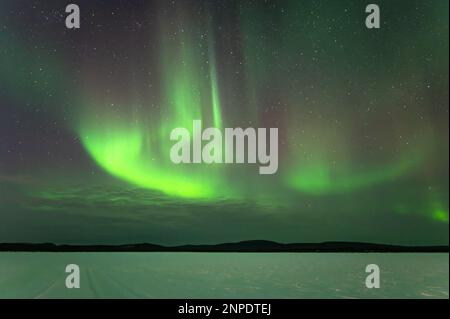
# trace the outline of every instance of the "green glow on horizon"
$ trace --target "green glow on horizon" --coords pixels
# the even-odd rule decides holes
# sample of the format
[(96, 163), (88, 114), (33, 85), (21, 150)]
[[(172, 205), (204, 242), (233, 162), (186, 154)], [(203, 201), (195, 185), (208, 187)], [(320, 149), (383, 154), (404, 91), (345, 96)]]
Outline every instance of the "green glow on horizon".
[(449, 215), (448, 211), (440, 210), (435, 210), (432, 215), (433, 219), (437, 221), (442, 222), (448, 223), (449, 221)]
[(287, 178), (287, 183), (296, 190), (309, 194), (316, 195), (322, 195), (332, 193), (343, 193), (370, 186), (394, 179), (401, 176), (416, 165), (416, 160), (406, 160), (370, 169), (363, 170), (356, 172), (350, 169), (342, 170), (337, 170), (330, 164), (324, 161), (316, 163), (300, 164), (292, 170)]

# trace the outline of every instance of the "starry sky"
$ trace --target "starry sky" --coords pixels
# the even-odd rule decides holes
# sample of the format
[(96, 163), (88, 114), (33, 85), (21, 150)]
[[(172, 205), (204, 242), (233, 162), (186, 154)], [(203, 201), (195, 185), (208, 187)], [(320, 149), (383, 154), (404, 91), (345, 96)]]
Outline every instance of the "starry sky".
[[(150, 242), (159, 244), (212, 243), (257, 239), (291, 242), (354, 241), (417, 245), (448, 244), (449, 132), (448, 0), (376, 0), (381, 9), (381, 29), (367, 29), (365, 7), (371, 2), (360, 0), (327, 1), (323, 0), (281, 1), (195, 0), (158, 1), (76, 0), (81, 10), (81, 29), (71, 31), (65, 27), (65, 1), (5, 0), (0, 2), (0, 242), (110, 243)], [(275, 175), (259, 175), (255, 164), (209, 164), (174, 165), (170, 160), (170, 131), (177, 127), (192, 127), (192, 120), (202, 120), (205, 127), (274, 127), (279, 129), (279, 169)]]

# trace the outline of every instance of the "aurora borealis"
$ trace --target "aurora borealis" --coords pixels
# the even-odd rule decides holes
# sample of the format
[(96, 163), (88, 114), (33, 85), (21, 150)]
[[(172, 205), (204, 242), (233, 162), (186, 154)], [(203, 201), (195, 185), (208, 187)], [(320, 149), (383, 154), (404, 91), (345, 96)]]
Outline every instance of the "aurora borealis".
[[(0, 2), (0, 242), (41, 241), (73, 243), (104, 243), (149, 242), (165, 244), (208, 243), (254, 239), (278, 240), (283, 242), (358, 241), (403, 244), (448, 244), (448, 105), (448, 0), (377, 1), (382, 11), (382, 29), (369, 31), (364, 26), (366, 1), (283, 0), (277, 1), (200, 0), (156, 1), (73, 1), (81, 7), (81, 30), (66, 30), (64, 6), (58, 1), (7, 1)], [(177, 127), (192, 128), (193, 120), (201, 120), (206, 127), (279, 128), (279, 169), (275, 175), (260, 175), (253, 164), (208, 164), (176, 165), (170, 161), (170, 132)]]

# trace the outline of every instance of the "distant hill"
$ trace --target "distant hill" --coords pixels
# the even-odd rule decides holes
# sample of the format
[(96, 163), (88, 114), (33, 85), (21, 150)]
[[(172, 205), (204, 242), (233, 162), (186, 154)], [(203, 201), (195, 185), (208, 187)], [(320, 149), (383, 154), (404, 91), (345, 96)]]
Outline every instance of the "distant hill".
[(288, 252), (321, 252), (325, 253), (330, 252), (423, 252), (427, 253), (440, 252), (449, 252), (449, 246), (406, 246), (366, 243), (350, 242), (297, 243), (284, 244), (271, 241), (258, 240), (225, 243), (212, 245), (195, 245), (167, 246), (145, 243), (118, 245), (58, 245), (50, 243), (35, 244), (27, 243), (6, 243), (0, 244), (0, 251), (19, 252), (250, 252), (275, 252), (279, 253)]

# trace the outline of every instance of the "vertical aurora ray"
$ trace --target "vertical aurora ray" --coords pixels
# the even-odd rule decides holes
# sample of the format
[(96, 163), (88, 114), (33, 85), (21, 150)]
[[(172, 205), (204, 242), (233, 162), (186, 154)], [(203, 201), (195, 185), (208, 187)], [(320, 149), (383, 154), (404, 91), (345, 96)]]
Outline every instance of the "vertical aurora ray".
[[(221, 108), (220, 95), (218, 85), (217, 73), (214, 52), (211, 52), (209, 59), (210, 76), (211, 90), (211, 99), (213, 114), (213, 119), (214, 127), (221, 129), (223, 128), (222, 119), (222, 113)], [(213, 44), (209, 44), (210, 50), (213, 50)]]

